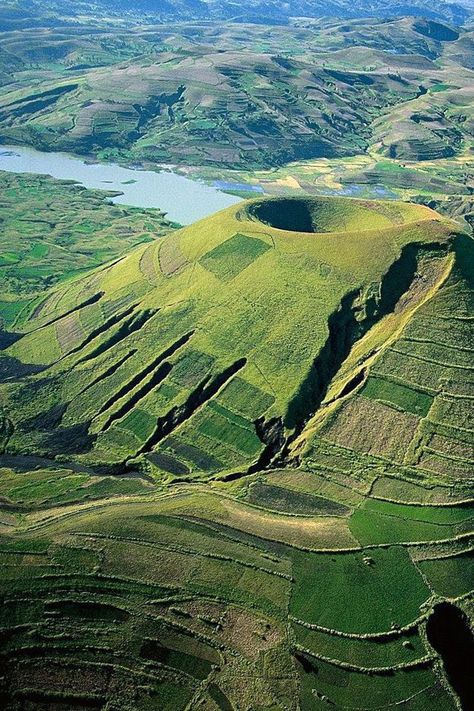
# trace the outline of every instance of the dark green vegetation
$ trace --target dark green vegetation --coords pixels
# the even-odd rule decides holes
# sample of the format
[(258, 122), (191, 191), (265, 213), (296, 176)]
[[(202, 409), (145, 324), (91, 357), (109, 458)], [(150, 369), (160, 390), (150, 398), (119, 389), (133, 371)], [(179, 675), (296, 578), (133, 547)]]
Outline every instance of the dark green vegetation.
[(87, 190), (66, 181), (54, 180), (46, 176), (16, 175), (0, 171), (1, 238), (0, 243), (0, 278), (2, 283), (0, 295), (0, 316), (4, 326), (10, 326), (28, 319), (40, 306), (45, 290), (58, 283), (70, 279), (116, 258), (138, 244), (151, 242), (170, 231), (171, 226), (160, 211), (130, 208), (110, 204), (105, 201), (106, 192)]
[[(456, 711), (470, 696), (454, 672), (450, 645), (441, 648), (435, 635), (452, 606), (461, 622), (472, 618), (473, 563), (472, 432), (472, 240), (455, 223), (420, 205), (323, 198), (255, 199), (131, 250), (128, 255), (48, 288), (1, 338), (2, 454), (0, 461), (1, 664), (0, 704), (9, 711), (198, 711), (295, 711), (404, 708), (410, 711)], [(70, 190), (49, 180), (48, 189)], [(77, 200), (93, 199), (83, 191)]]

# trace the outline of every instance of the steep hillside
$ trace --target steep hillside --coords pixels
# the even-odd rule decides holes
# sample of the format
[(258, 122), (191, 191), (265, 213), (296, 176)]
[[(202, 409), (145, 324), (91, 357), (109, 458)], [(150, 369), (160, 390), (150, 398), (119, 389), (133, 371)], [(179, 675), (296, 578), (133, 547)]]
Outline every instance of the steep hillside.
[[(77, 455), (94, 466), (126, 463), (140, 456), (159, 469), (173, 473), (223, 471), (269, 463), (286, 435), (299, 432), (318, 405), (349, 349), (391, 313), (412, 283), (416, 292), (403, 311), (404, 318), (435, 288), (450, 261), (453, 226), (427, 208), (408, 204), (318, 199), (278, 199), (252, 202), (243, 208), (233, 208), (136, 250), (118, 262), (76, 281), (39, 302), (25, 326), (26, 333), (10, 337), (16, 341), (4, 351), (0, 364), (6, 380), (25, 374), (37, 374), (13, 389), (5, 411), (15, 428), (8, 448), (31, 453)], [(421, 288), (417, 274), (426, 270), (426, 288)], [(315, 381), (312, 366), (314, 358), (318, 373)]]
[[(354, 346), (327, 393), (319, 412), (307, 427), (296, 448), (300, 450), (303, 442), (307, 442), (317, 461), (318, 441), (348, 449), (360, 456), (373, 455), (398, 463), (398, 476), (417, 477), (416, 470), (422, 471), (425, 476), (443, 476), (454, 481), (468, 480), (472, 475), (473, 444), (472, 433), (472, 324), (471, 320), (474, 254), (472, 240), (463, 236), (456, 241), (453, 261), (448, 266), (434, 253), (428, 256), (430, 276), (419, 269), (417, 278), (388, 318), (393, 322), (398, 321), (389, 339), (379, 326)], [(406, 319), (406, 309), (414, 295), (418, 303), (410, 318)], [(430, 291), (429, 299), (419, 299), (419, 289)], [(440, 278), (439, 288), (433, 292), (431, 286), (436, 277)], [(372, 492), (384, 489), (378, 481)], [(305, 460), (311, 459), (313, 455), (306, 451)], [(367, 360), (363, 353), (370, 349), (370, 356)], [(380, 425), (373, 429), (374, 418)]]

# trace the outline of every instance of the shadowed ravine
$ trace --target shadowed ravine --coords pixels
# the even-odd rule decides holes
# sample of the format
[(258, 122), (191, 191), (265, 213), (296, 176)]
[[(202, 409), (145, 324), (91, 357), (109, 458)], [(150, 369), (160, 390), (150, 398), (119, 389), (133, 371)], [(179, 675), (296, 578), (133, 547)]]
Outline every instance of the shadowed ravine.
[(474, 707), (474, 636), (470, 627), (468, 619), (461, 609), (447, 601), (435, 605), (433, 614), (429, 617), (426, 630), (429, 642), (440, 655), (443, 661), (443, 665), (448, 679), (453, 689), (459, 697), (463, 711), (472, 711)]
[[(339, 306), (328, 318), (328, 336), (297, 392), (289, 403), (287, 411), (282, 419), (276, 418), (268, 422), (261, 420), (255, 423), (258, 436), (266, 446), (257, 462), (249, 468), (249, 473), (264, 469), (271, 463), (279, 465), (288, 465), (289, 447), (302, 431), (307, 423), (320, 408), (332, 382), (340, 370), (354, 345), (368, 333), (372, 327), (384, 317), (394, 311), (400, 299), (408, 293), (417, 280), (420, 261), (433, 253), (437, 257), (443, 255), (443, 249), (434, 244), (423, 245), (411, 244), (404, 247), (398, 259), (394, 261), (380, 281), (379, 293), (366, 296), (359, 290), (353, 290), (343, 297)], [(364, 376), (362, 371), (354, 379), (347, 384), (338, 397), (345, 396), (360, 383)], [(284, 429), (293, 430), (285, 440)]]

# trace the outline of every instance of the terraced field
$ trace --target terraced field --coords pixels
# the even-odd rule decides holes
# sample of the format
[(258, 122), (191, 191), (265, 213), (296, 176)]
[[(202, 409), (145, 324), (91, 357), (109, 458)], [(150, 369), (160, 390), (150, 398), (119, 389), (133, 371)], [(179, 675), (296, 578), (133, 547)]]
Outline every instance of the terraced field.
[(473, 591), (472, 399), (472, 240), (457, 224), (426, 207), (407, 203), (323, 198), (258, 198), (132, 250), (128, 255), (46, 291), (36, 310), (2, 337), (1, 372), (3, 454), (0, 458), (0, 516), (2, 705), (10, 711), (122, 710), (283, 711), (402, 708), (411, 711), (451, 711), (473, 707), (467, 662), (472, 646)]

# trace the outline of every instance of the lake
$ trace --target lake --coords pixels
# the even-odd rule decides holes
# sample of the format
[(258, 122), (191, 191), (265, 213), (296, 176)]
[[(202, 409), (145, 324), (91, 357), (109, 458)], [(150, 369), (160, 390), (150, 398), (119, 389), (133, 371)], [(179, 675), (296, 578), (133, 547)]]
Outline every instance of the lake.
[(239, 202), (241, 198), (227, 194), (218, 189), (168, 171), (159, 172), (121, 167), (115, 164), (89, 163), (80, 158), (61, 152), (44, 152), (28, 147), (9, 145), (0, 145), (0, 170), (21, 173), (46, 174), (59, 179), (73, 180), (88, 188), (121, 191), (122, 195), (111, 198), (113, 203), (146, 208), (159, 208), (166, 212), (171, 220), (186, 225)]

